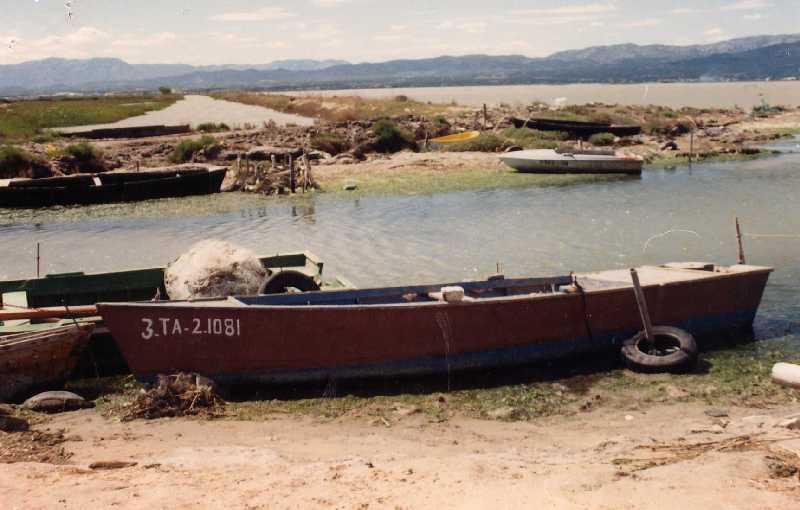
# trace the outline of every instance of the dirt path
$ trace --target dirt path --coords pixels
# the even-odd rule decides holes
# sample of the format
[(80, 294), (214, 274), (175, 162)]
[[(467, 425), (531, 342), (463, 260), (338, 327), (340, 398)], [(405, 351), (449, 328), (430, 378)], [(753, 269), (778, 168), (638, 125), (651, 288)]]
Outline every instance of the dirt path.
[[(627, 410), (602, 410), (573, 416), (512, 423), (458, 419), (439, 423), (422, 414), (397, 415), (388, 421), (349, 417), (325, 424), (298, 417), (277, 417), (262, 422), (171, 420), (124, 423), (106, 420), (91, 410), (56, 417), (47, 427), (64, 428), (72, 440), (66, 446), (73, 454), (71, 465), (17, 464), (0, 466), (0, 507), (10, 509), (77, 508), (393, 508), (551, 508), (776, 509), (796, 508), (800, 498), (800, 477), (778, 478), (769, 468), (769, 452), (800, 452), (800, 433), (776, 425), (783, 419), (800, 411), (800, 406), (767, 412), (730, 408), (730, 417), (710, 417), (705, 406), (690, 404), (652, 407), (642, 411), (636, 403)], [(111, 460), (138, 462), (135, 467), (109, 471), (89, 471), (90, 462)], [(699, 448), (683, 447), (676, 451), (653, 451), (636, 447), (661, 443), (673, 445), (711, 444)], [(641, 470), (635, 469), (661, 463), (666, 464)]]

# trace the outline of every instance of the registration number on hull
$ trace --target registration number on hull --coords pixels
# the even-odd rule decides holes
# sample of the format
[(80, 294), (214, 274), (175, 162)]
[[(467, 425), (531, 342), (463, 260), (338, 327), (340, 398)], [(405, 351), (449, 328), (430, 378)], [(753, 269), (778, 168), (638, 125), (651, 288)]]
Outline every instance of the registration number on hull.
[(209, 335), (229, 337), (241, 337), (241, 327), (239, 319), (207, 318), (203, 319), (197, 318), (183, 320), (175, 318), (141, 318), (141, 339), (148, 340), (159, 337), (165, 337), (187, 335)]

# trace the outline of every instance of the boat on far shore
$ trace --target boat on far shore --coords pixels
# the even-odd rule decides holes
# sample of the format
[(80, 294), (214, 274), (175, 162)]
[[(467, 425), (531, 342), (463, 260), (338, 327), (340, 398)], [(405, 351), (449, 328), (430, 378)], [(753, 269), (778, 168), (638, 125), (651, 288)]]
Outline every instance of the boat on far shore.
[(640, 134), (642, 130), (641, 126), (633, 125), (618, 125), (606, 123), (540, 118), (533, 118), (525, 119), (512, 117), (511, 122), (517, 129), (524, 128), (528, 128), (543, 131), (556, 131), (565, 132), (576, 137), (587, 139), (595, 134), (604, 133), (609, 133), (619, 137), (632, 136)]
[(641, 157), (616, 151), (596, 150), (584, 150), (566, 151), (547, 149), (539, 149), (509, 152), (499, 156), (502, 162), (521, 173), (572, 174), (641, 174), (644, 161)]
[(37, 208), (68, 205), (83, 205), (140, 201), (152, 199), (211, 194), (220, 192), (221, 186), (227, 172), (227, 167), (195, 164), (187, 164), (141, 171), (112, 172), (92, 174), (81, 174), (35, 179), (13, 179), (0, 181), (0, 208)]

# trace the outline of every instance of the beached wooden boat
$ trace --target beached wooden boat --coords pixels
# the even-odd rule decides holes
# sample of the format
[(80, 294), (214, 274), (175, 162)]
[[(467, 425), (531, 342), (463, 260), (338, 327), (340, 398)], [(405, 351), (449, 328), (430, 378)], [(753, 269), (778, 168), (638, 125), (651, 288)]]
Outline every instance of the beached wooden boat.
[(528, 128), (543, 131), (558, 131), (568, 133), (573, 136), (579, 138), (587, 139), (595, 134), (604, 133), (610, 133), (618, 137), (632, 136), (640, 134), (642, 130), (641, 126), (631, 125), (616, 125), (608, 123), (587, 122), (579, 121), (541, 118), (531, 118), (527, 119), (517, 118), (511, 118), (512, 124), (517, 128)]
[[(527, 279), (494, 279), (478, 282), (234, 298), (194, 302), (101, 304), (97, 305), (135, 376), (147, 381), (159, 374), (184, 371), (201, 373), (222, 383), (248, 381), (270, 382), (322, 380), (329, 378), (421, 374), (460, 369), (473, 369), (554, 359), (573, 354), (616, 349), (643, 328), (628, 270), (613, 270), (569, 276)], [(670, 264), (637, 269), (654, 324), (680, 327), (696, 335), (751, 326), (758, 308), (771, 268), (742, 265), (729, 266)]]
[(136, 172), (114, 172), (95, 174), (85, 174), (37, 179), (15, 179), (3, 181), (0, 187), (0, 208), (35, 208), (65, 205), (82, 205), (139, 201), (153, 199), (218, 193), (227, 171), (226, 167), (187, 164), (165, 169)]
[(502, 162), (520, 172), (527, 173), (583, 174), (641, 174), (644, 162), (641, 157), (614, 151), (591, 150), (573, 151), (562, 151), (546, 149), (509, 152), (499, 156)]
[(38, 331), (10, 335), (0, 337), (0, 401), (6, 402), (24, 398), (35, 392), (61, 388), (74, 369), (94, 327), (92, 324), (72, 324), (70, 325), (58, 325)]

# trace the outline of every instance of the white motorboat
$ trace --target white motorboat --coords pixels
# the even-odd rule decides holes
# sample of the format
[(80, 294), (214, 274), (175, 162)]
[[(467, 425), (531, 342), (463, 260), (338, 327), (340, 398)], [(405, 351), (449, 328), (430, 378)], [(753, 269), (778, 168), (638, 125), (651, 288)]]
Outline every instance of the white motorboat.
[(547, 173), (604, 174), (620, 173), (625, 174), (640, 174), (643, 166), (643, 159), (639, 156), (612, 151), (591, 150), (563, 151), (547, 149), (539, 150), (523, 150), (503, 154), (500, 158), (504, 163), (520, 172), (531, 173)]

